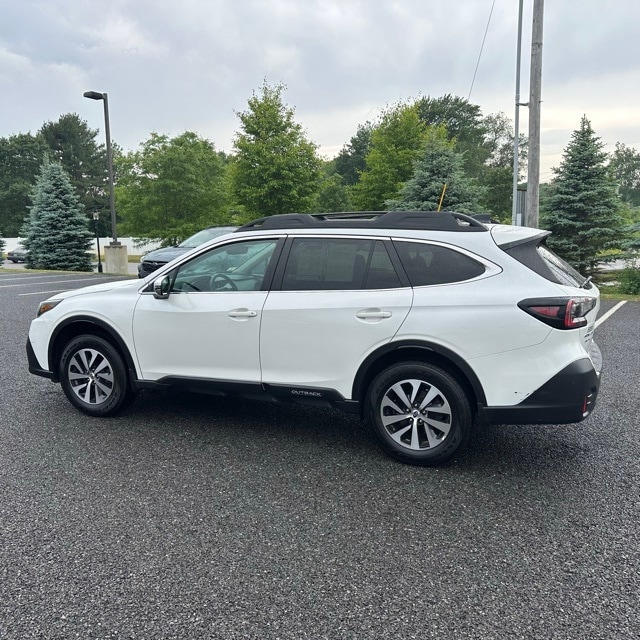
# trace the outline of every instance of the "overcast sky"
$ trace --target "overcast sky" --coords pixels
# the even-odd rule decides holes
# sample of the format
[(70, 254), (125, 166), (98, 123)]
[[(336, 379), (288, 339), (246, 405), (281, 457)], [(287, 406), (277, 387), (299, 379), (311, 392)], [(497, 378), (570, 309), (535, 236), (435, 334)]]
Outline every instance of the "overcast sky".
[[(493, 0), (0, 0), (0, 136), (36, 130), (65, 113), (76, 112), (104, 137), (102, 104), (82, 98), (84, 90), (108, 92), (112, 138), (127, 150), (134, 149), (154, 131), (174, 136), (188, 129), (212, 140), (219, 149), (231, 152), (238, 121), (235, 112), (245, 110), (249, 96), (266, 80), (271, 84), (286, 83), (285, 101), (296, 109), (296, 117), (325, 156), (333, 157), (355, 132), (358, 124), (375, 118), (384, 105), (424, 95), (438, 97), (448, 93), (468, 98)], [(546, 0), (544, 17), (542, 135), (542, 181), (549, 179), (583, 113), (611, 152), (617, 140), (640, 150), (640, 6), (637, 0)], [(479, 105), (484, 115), (503, 111), (513, 119), (518, 0), (496, 0), (470, 101)], [(528, 101), (532, 0), (524, 0), (521, 101)], [(527, 108), (521, 109), (521, 132), (528, 132)]]

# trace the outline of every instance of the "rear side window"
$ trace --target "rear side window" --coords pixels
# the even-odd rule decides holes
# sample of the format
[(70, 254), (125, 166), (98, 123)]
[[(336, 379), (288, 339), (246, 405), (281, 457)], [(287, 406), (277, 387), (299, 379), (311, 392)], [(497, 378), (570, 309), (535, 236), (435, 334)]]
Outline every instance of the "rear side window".
[(584, 285), (586, 279), (568, 263), (558, 256), (547, 247), (542, 244), (538, 244), (539, 240), (516, 245), (502, 249), (516, 260), (547, 280), (556, 283), (576, 287), (580, 287)]
[(382, 241), (376, 241), (369, 264), (365, 285), (365, 289), (376, 289), (399, 288), (401, 283), (392, 263), (386, 248)]
[(460, 282), (481, 276), (485, 271), (484, 265), (466, 255), (447, 247), (426, 243), (393, 241), (406, 272), (413, 287)]
[(327, 238), (295, 238), (293, 242), (284, 273), (281, 289), (287, 291), (318, 290), (346, 290), (379, 289), (399, 287), (400, 282), (383, 242), (365, 239)]
[(549, 269), (561, 284), (580, 287), (585, 283), (585, 277), (583, 276), (568, 263), (558, 256), (545, 246), (540, 245), (537, 249), (538, 253), (547, 265)]

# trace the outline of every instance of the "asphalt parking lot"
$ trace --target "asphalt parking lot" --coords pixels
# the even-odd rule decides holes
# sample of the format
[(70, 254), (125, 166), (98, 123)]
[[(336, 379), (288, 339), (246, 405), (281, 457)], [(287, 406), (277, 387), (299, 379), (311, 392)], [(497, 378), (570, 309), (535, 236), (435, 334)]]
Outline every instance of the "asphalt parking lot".
[[(112, 419), (89, 419), (71, 408), (58, 385), (28, 374), (24, 345), (38, 302), (53, 292), (111, 279), (101, 275), (0, 273), (0, 487), (0, 638), (240, 638), (637, 639), (640, 635), (640, 445), (638, 418), (640, 403), (640, 303), (628, 302), (599, 324), (595, 334), (606, 364), (597, 409), (583, 424), (563, 426), (506, 426), (483, 429), (453, 463), (436, 469), (409, 468), (384, 456), (355, 416), (335, 412), (174, 393), (143, 392), (126, 412)], [(600, 318), (616, 304), (604, 301)]]

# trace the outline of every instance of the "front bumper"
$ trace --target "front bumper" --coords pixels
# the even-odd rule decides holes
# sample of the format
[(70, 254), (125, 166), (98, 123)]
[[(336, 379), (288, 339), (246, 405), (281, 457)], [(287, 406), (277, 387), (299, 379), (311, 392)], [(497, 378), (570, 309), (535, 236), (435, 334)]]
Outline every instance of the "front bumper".
[(138, 266), (138, 274), (140, 278), (144, 278), (166, 264), (165, 262), (142, 261)]
[(48, 370), (42, 369), (38, 361), (30, 341), (30, 339), (27, 340), (26, 348), (29, 372), (36, 375), (50, 379), (55, 382), (59, 381), (57, 375), (53, 372)]
[(595, 406), (600, 384), (602, 360), (598, 347), (593, 342), (589, 357), (575, 361), (557, 374), (520, 404), (506, 407), (479, 407), (479, 419), (487, 424), (564, 424), (580, 422), (592, 412)]

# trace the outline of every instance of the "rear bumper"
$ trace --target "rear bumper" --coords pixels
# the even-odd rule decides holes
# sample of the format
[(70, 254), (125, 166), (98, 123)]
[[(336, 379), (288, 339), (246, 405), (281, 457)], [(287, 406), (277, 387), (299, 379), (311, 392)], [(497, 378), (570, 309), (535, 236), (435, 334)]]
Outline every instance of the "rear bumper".
[(598, 348), (593, 344), (592, 357), (581, 359), (572, 363), (552, 378), (519, 405), (503, 407), (479, 407), (479, 418), (487, 424), (564, 424), (580, 422), (590, 414), (595, 406), (600, 383), (601, 360)]

